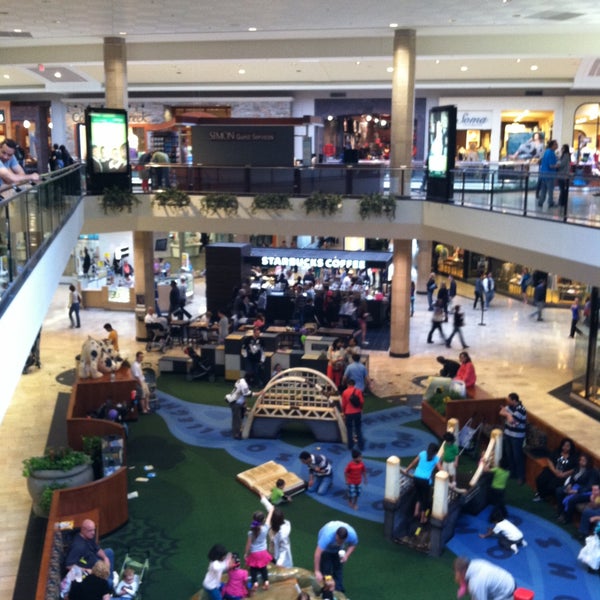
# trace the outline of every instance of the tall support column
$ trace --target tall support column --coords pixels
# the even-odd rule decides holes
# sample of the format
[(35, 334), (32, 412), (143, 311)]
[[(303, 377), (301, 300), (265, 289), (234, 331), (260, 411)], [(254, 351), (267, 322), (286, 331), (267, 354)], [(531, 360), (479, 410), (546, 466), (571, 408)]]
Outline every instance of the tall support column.
[(392, 299), (390, 315), (390, 356), (404, 358), (410, 356), (410, 310), (411, 254), (412, 244), (411, 240), (394, 240), (394, 250), (393, 255), (394, 273), (392, 281)]
[(394, 39), (392, 89), (391, 118), (391, 139), (390, 166), (394, 169), (408, 166), (408, 171), (403, 179), (398, 175), (393, 175), (391, 183), (391, 192), (405, 196), (410, 196), (410, 170), (412, 158), (414, 119), (414, 91), (416, 60), (416, 30), (404, 29), (395, 31)]
[[(154, 245), (153, 240), (153, 232), (149, 231), (134, 231), (133, 236), (133, 262), (135, 277), (135, 288), (136, 298), (140, 299), (139, 306), (144, 305), (146, 308), (155, 306), (154, 289), (155, 285), (154, 281), (153, 260)], [(145, 324), (138, 320), (136, 323), (136, 337), (139, 339), (145, 339), (146, 335)]]
[(417, 276), (416, 289), (418, 293), (426, 293), (427, 283), (429, 276), (432, 271), (432, 248), (433, 246), (431, 241), (419, 240), (418, 243), (418, 251), (416, 259), (417, 267)]
[(111, 108), (126, 109), (128, 105), (126, 44), (124, 38), (116, 37), (105, 37), (104, 42), (103, 51), (104, 57), (105, 91), (105, 106)]
[[(392, 170), (391, 192), (404, 196), (410, 196), (410, 170), (412, 155), (414, 120), (414, 91), (416, 56), (416, 31), (409, 29), (397, 29), (394, 36), (393, 65), (394, 69), (392, 79), (391, 145), (390, 166), (394, 169), (405, 167), (410, 168), (403, 179)], [(409, 357), (410, 319), (410, 284), (411, 262), (411, 240), (394, 240), (394, 275), (392, 283), (392, 293), (390, 339), (390, 356), (401, 357)]]

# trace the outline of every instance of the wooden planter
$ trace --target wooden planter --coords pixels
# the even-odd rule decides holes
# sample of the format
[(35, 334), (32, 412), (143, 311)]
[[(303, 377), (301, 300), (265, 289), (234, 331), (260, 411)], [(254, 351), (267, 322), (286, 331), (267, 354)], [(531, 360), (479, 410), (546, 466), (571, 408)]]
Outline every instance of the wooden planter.
[(447, 429), (447, 418), (438, 412), (427, 402), (423, 400), (421, 407), (421, 420), (438, 438), (442, 438)]

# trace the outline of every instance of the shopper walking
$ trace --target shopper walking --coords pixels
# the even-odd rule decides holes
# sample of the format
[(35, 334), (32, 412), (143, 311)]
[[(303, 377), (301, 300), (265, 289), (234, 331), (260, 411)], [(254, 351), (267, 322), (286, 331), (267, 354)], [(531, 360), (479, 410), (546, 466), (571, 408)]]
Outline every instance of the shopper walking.
[(557, 166), (557, 178), (559, 189), (558, 204), (562, 212), (566, 211), (568, 198), (570, 169), (571, 165), (571, 159), (570, 148), (568, 144), (563, 144), (561, 150)]
[[(82, 302), (80, 294), (72, 283), (69, 287), (69, 312), (68, 312), (71, 325), (71, 328), (80, 328), (80, 314), (79, 314)], [(73, 318), (73, 313), (77, 319), (75, 320)]]
[(534, 289), (534, 305), (536, 306), (536, 310), (529, 315), (531, 319), (532, 318), (537, 315), (537, 321), (543, 321), (542, 312), (545, 305), (546, 295), (546, 283), (542, 278), (536, 285)]
[(464, 325), (464, 313), (460, 309), (460, 305), (455, 305), (453, 312), (453, 330), (446, 342), (446, 346), (450, 349), (452, 340), (455, 334), (457, 334), (461, 342), (463, 350), (469, 347), (464, 339), (462, 332), (462, 328)]
[(444, 342), (444, 343), (448, 343), (442, 328), (442, 324), (445, 320), (445, 316), (444, 312), (443, 303), (439, 300), (437, 300), (434, 306), (433, 310), (432, 321), (432, 325), (430, 330), (428, 334), (427, 343), (432, 344), (434, 343), (432, 338), (434, 331), (439, 330), (441, 336)]

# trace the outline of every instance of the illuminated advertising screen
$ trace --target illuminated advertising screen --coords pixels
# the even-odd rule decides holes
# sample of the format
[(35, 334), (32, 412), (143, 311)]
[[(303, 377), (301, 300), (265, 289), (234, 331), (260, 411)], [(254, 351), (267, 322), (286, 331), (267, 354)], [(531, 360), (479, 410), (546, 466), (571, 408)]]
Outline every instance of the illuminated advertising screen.
[(88, 184), (95, 191), (102, 190), (107, 187), (116, 186), (122, 188), (130, 188), (130, 177), (127, 112), (121, 109), (97, 108), (89, 108), (86, 110), (87, 166)]
[(452, 198), (453, 184), (452, 171), (455, 167), (457, 110), (456, 106), (443, 106), (431, 109), (429, 113), (428, 126), (428, 142), (429, 146), (427, 164), (427, 198), (437, 201), (448, 201)]

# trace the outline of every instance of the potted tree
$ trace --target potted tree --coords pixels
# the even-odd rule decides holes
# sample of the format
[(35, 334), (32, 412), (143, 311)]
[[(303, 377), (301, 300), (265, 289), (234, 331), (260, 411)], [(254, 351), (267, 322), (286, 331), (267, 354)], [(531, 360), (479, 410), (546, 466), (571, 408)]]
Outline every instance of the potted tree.
[(83, 452), (73, 450), (69, 448), (47, 448), (43, 456), (35, 456), (23, 460), (23, 474), (27, 479), (27, 486), (33, 502), (33, 511), (37, 516), (48, 517), (41, 504), (43, 494), (45, 489), (49, 487), (56, 489), (60, 487), (73, 487), (94, 481), (92, 462), (89, 456)]

